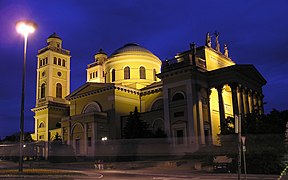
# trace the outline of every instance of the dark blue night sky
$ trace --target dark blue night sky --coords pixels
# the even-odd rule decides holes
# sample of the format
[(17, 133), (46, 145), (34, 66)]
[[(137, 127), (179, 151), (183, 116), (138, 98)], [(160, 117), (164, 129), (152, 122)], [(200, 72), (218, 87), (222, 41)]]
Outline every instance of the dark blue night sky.
[(225, 42), (228, 46), (230, 55), (234, 62), (241, 64), (253, 64), (267, 80), (267, 85), (263, 88), (266, 114), (274, 108), (280, 110), (288, 109), (288, 72), (288, 1), (284, 0), (270, 1), (251, 0), (239, 1), (221, 0), (217, 1), (169, 0), (85, 0), (81, 1), (63, 0), (51, 0), (47, 1), (41, 0), (18, 1), (14, 0), (0, 0), (0, 80), (1, 84), (0, 95), (0, 138), (19, 131), (19, 123), (21, 95), (21, 81), (23, 62), (23, 37), (16, 32), (15, 27), (16, 20), (27, 19), (35, 20), (39, 27), (35, 33), (29, 37), (28, 44), (25, 107), (25, 131), (34, 131), (34, 122), (33, 113), (29, 110), (35, 106), (36, 67), (37, 51), (46, 46), (46, 38), (55, 31), (63, 40), (63, 48), (70, 50), (72, 55), (71, 64), (71, 92), (86, 82), (86, 65), (94, 61), (93, 56), (101, 47), (110, 55), (114, 50), (130, 42), (135, 42), (147, 48), (161, 59), (171, 58), (178, 52), (189, 50), (189, 43), (194, 42), (199, 46), (204, 45), (206, 32), (220, 32), (219, 38), (222, 50)]

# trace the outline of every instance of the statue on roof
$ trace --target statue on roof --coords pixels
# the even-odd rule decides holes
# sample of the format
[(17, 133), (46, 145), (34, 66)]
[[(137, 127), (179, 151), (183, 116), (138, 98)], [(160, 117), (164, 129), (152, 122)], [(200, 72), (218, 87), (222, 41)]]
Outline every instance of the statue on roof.
[(196, 65), (196, 45), (193, 41), (192, 45), (190, 42), (190, 49), (192, 52), (192, 63), (191, 61), (192, 65)]
[(207, 32), (206, 37), (206, 41), (205, 45), (209, 47), (211, 47), (211, 37), (209, 33), (210, 32)]
[(227, 58), (228, 56), (228, 51), (229, 53), (227, 45), (225, 43), (224, 46), (224, 54)]
[(219, 37), (220, 33), (218, 32), (216, 32), (214, 33), (215, 37), (215, 41), (216, 45), (215, 49), (216, 51), (220, 51)]

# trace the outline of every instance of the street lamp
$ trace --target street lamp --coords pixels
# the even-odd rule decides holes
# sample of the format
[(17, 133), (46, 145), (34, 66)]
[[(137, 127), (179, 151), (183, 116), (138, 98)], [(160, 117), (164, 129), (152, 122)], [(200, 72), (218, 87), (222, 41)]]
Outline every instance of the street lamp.
[(37, 25), (35, 22), (27, 20), (21, 20), (23, 21), (18, 21), (16, 24), (16, 28), (17, 32), (23, 35), (24, 39), (24, 62), (22, 74), (22, 88), (21, 105), (20, 124), (20, 134), (19, 157), (19, 172), (22, 172), (23, 170), (23, 144), (24, 136), (23, 132), (24, 128), (24, 102), (25, 86), (25, 82), (26, 64), (26, 55), (28, 36), (29, 34), (34, 32), (37, 27)]

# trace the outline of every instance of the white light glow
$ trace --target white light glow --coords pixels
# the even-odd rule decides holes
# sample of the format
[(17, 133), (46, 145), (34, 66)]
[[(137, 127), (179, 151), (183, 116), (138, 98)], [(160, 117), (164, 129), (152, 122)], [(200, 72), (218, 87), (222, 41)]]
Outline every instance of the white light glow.
[(17, 21), (16, 28), (17, 32), (25, 36), (29, 36), (27, 35), (30, 34), (34, 32), (37, 27), (37, 26), (34, 22), (30, 21), (19, 21), (18, 23)]
[(107, 141), (109, 139), (106, 137), (102, 137), (101, 140), (103, 141)]

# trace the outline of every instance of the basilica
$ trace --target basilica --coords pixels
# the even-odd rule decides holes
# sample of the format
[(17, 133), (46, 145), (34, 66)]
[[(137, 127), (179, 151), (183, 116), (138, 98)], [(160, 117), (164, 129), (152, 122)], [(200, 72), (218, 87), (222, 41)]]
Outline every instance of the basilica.
[(263, 114), (263, 99), (262, 88), (267, 82), (252, 64), (236, 64), (229, 56), (227, 45), (223, 47), (224, 52), (220, 52), (219, 34), (215, 34), (215, 41), (212, 48), (211, 36), (207, 32), (204, 46), (197, 47), (193, 42), (187, 50), (177, 54), (171, 59), (161, 60), (149, 50), (136, 43), (129, 43), (115, 50), (112, 54), (108, 55), (101, 49), (94, 55), (94, 61), (87, 65), (86, 82), (74, 91), (70, 93), (70, 70), (71, 58), (70, 51), (62, 48), (62, 39), (54, 32), (47, 40), (47, 45), (38, 51), (37, 60), (36, 105), (32, 110), (35, 114), (35, 133), (31, 135), (36, 142), (49, 142), (59, 136), (63, 143), (73, 146), (76, 155), (87, 156), (96, 156), (99, 142), (110, 141), (115, 143), (109, 148), (113, 151), (118, 148), (117, 140), (123, 144), (123, 129), (128, 115), (137, 107), (142, 120), (147, 122), (151, 131), (163, 130), (167, 136), (167, 140), (176, 152), (194, 152), (200, 147), (212, 145), (219, 145), (218, 135), (221, 131), (220, 123), (229, 117), (240, 114), (244, 115), (253, 112)]

